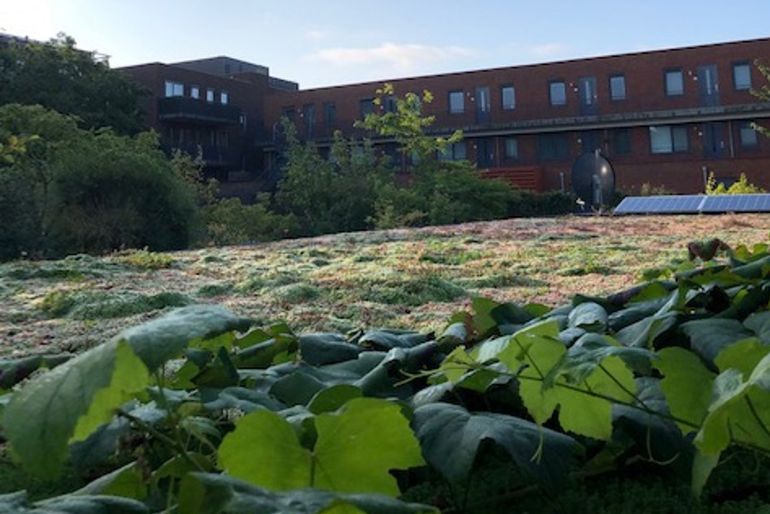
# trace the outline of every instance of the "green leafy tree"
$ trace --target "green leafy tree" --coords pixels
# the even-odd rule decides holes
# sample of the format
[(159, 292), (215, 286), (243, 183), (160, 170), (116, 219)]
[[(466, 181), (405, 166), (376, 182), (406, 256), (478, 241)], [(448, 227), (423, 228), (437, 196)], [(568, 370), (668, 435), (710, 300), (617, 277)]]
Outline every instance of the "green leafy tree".
[[(395, 139), (402, 153), (411, 159), (412, 182), (400, 187), (394, 184), (385, 184), (378, 192), (375, 209), (375, 225), (381, 228), (402, 225), (433, 224), (444, 224), (501, 218), (507, 216), (509, 203), (514, 199), (512, 187), (504, 183), (484, 179), (467, 160), (451, 161), (439, 158), (450, 145), (461, 141), (463, 137), (462, 131), (455, 131), (448, 137), (427, 135), (426, 131), (435, 122), (435, 117), (422, 114), (423, 105), (431, 103), (433, 98), (430, 92), (424, 91), (421, 97), (411, 92), (395, 99), (395, 109), (390, 112), (378, 111), (368, 115), (355, 126), (373, 131), (377, 136)], [(381, 107), (387, 97), (393, 98), (396, 92), (391, 84), (387, 84), (377, 90), (374, 104)]]
[(386, 160), (377, 156), (370, 141), (357, 142), (345, 140), (340, 134), (336, 134), (327, 159), (322, 157), (315, 146), (309, 143), (303, 144), (298, 141), (293, 125), (284, 122), (287, 144), (287, 161), (275, 198), (277, 207), (281, 212), (295, 216), (301, 227), (301, 235), (316, 235), (326, 233), (362, 230), (370, 227), (370, 220), (374, 214), (375, 195), (379, 184), (391, 182), (392, 172), (388, 167)]
[(119, 134), (134, 134), (143, 129), (142, 114), (138, 104), (143, 91), (119, 71), (110, 69), (106, 60), (99, 58), (94, 52), (86, 52), (75, 48), (75, 40), (61, 33), (57, 38), (45, 43), (29, 42), (0, 45), (0, 104), (18, 103), (31, 105), (38, 104), (46, 108), (77, 117), (79, 125), (84, 128), (110, 127)]

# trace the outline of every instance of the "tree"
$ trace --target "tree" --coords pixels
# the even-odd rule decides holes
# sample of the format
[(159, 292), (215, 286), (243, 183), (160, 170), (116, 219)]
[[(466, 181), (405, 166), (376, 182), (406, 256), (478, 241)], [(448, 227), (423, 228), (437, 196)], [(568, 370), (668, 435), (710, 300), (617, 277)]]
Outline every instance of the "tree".
[[(752, 89), (752, 94), (759, 99), (765, 102), (770, 102), (770, 66), (757, 59), (755, 62), (757, 69), (763, 77), (766, 82), (757, 89)], [(753, 128), (767, 137), (770, 137), (770, 129), (757, 124), (758, 123), (752, 123)]]
[(29, 42), (11, 42), (0, 46), (0, 105), (14, 103), (33, 105), (38, 104), (61, 113), (75, 116), (81, 128), (111, 127), (116, 133), (134, 135), (143, 129), (142, 115), (139, 105), (142, 89), (118, 71), (110, 69), (106, 59), (100, 59), (94, 52), (86, 52), (75, 48), (75, 39), (61, 34), (47, 43)]
[(0, 217), (4, 225), (0, 235), (0, 259), (14, 258), (25, 253), (37, 256), (57, 256), (74, 252), (102, 252), (123, 247), (149, 247), (157, 250), (184, 248), (190, 241), (197, 218), (196, 189), (166, 157), (159, 148), (157, 137), (153, 132), (145, 132), (133, 137), (121, 136), (108, 129), (80, 130), (73, 118), (36, 106), (10, 105), (0, 106), (0, 141), (23, 143), (23, 147), (15, 150), (10, 161), (5, 158), (0, 166)]
[[(429, 224), (444, 224), (501, 218), (507, 215), (508, 207), (514, 196), (512, 188), (506, 183), (484, 179), (467, 160), (452, 161), (439, 158), (449, 146), (463, 140), (462, 131), (456, 131), (447, 137), (425, 134), (436, 119), (432, 116), (425, 116), (422, 111), (424, 105), (432, 102), (432, 94), (425, 90), (421, 96), (410, 92), (399, 98), (391, 84), (385, 84), (383, 88), (377, 90), (374, 105), (380, 107), (379, 112), (370, 113), (355, 126), (370, 130), (377, 136), (395, 139), (403, 153), (411, 159), (412, 180), (408, 185), (400, 187), (394, 184), (385, 185), (379, 192), (376, 204), (376, 226), (383, 228), (402, 225)], [(382, 108), (385, 98), (395, 98), (395, 109), (386, 113)]]

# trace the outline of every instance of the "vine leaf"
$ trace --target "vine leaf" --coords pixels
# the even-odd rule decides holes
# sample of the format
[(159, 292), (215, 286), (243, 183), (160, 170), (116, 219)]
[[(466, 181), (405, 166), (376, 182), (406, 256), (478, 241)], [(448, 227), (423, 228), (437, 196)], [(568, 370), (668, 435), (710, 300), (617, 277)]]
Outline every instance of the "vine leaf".
[(451, 482), (460, 482), (469, 475), (481, 443), (486, 440), (492, 440), (506, 450), (518, 467), (545, 483), (552, 485), (564, 478), (569, 470), (573, 452), (578, 446), (574, 439), (517, 417), (494, 413), (471, 413), (459, 406), (445, 403), (432, 403), (416, 409), (413, 423), (427, 461)]
[(146, 367), (134, 354), (129, 346), (123, 342), (112, 341), (78, 356), (30, 382), (14, 395), (4, 412), (3, 423), (6, 436), (14, 453), (28, 472), (43, 477), (55, 477), (67, 454), (67, 443), (85, 439), (90, 433), (112, 417), (112, 410), (149, 385), (149, 374)]
[(228, 331), (243, 329), (250, 323), (220, 307), (208, 306), (192, 306), (172, 311), (159, 318), (124, 331), (111, 340), (82, 354), (27, 382), (12, 398), (3, 412), (3, 428), (12, 450), (28, 472), (43, 477), (54, 477), (58, 472), (66, 456), (68, 443), (84, 440), (100, 426), (109, 421), (117, 408), (149, 385), (149, 373), (169, 359), (178, 355), (191, 341), (207, 339)]
[(676, 347), (662, 349), (657, 353), (658, 357), (652, 364), (665, 376), (661, 381), (661, 388), (667, 401), (671, 415), (681, 421), (677, 421), (677, 425), (684, 434), (697, 431), (707, 413), (711, 399), (711, 387), (716, 375), (705, 367), (697, 355), (687, 350)]
[[(304, 487), (311, 487), (340, 492), (374, 492), (395, 496), (399, 493), (396, 481), (388, 472), (392, 469), (404, 469), (425, 464), (418, 444), (398, 405), (387, 401), (368, 398), (355, 398), (346, 403), (338, 413), (324, 413), (315, 418), (317, 440), (312, 451), (303, 448), (290, 424), (277, 414), (267, 411), (257, 411), (246, 416), (238, 422), (234, 431), (226, 436), (219, 450), (220, 465), (231, 475), (272, 490), (286, 490)], [(264, 466), (265, 462), (273, 463), (270, 467)]]

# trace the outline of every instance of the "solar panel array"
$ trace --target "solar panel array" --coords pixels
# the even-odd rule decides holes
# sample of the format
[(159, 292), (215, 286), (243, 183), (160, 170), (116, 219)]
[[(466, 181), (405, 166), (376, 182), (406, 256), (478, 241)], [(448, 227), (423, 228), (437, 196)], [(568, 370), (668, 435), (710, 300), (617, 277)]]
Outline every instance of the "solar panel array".
[(674, 214), (697, 213), (748, 212), (770, 212), (770, 194), (748, 194), (744, 195), (719, 195), (715, 196), (699, 195), (680, 195), (636, 197), (626, 197), (614, 210), (614, 214)]

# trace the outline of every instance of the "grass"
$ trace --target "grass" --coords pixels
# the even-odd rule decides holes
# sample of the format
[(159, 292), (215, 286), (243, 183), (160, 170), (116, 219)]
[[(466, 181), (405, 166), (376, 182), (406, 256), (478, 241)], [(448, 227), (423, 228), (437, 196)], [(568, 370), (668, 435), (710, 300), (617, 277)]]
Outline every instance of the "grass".
[(717, 236), (730, 244), (767, 242), (770, 219), (767, 215), (711, 216), (627, 217), (622, 218), (572, 217), (545, 219), (523, 219), (418, 229), (346, 234), (241, 247), (213, 248), (171, 253), (154, 253), (143, 250), (119, 253), (102, 258), (75, 256), (57, 261), (37, 262), (20, 261), (0, 264), (0, 356), (20, 355), (41, 351), (75, 350), (107, 339), (123, 328), (153, 315), (161, 309), (190, 302), (223, 304), (240, 314), (267, 321), (284, 320), (298, 331), (335, 331), (380, 326), (440, 331), (449, 315), (467, 306), (471, 296), (484, 295), (500, 301), (537, 302), (557, 306), (576, 293), (597, 294), (622, 289), (641, 279), (643, 270), (687, 258), (687, 242)]

